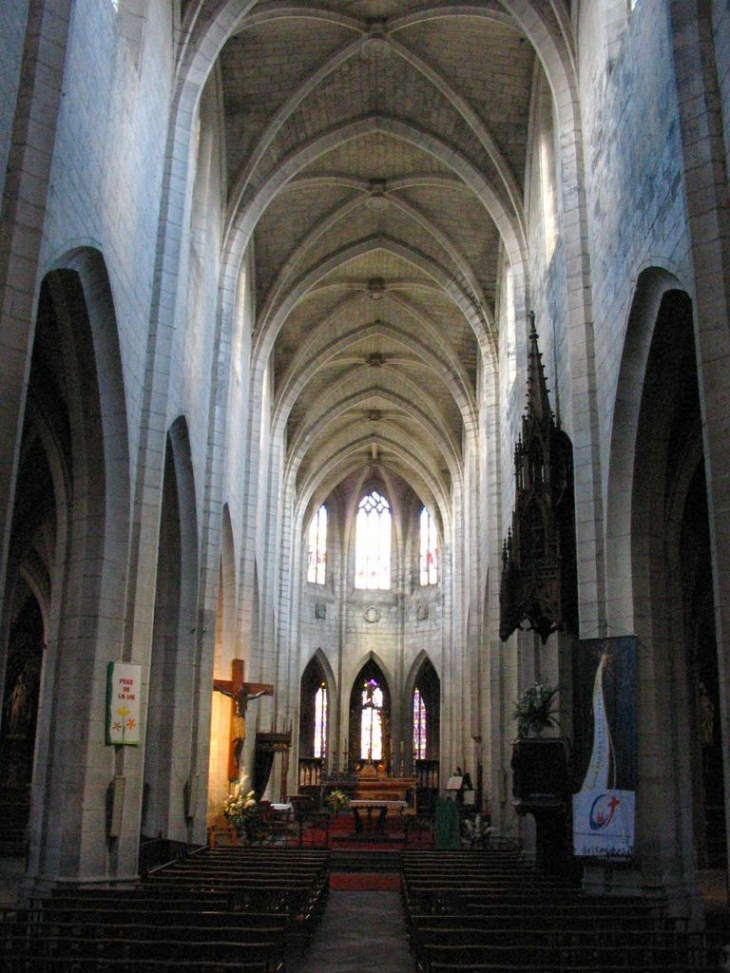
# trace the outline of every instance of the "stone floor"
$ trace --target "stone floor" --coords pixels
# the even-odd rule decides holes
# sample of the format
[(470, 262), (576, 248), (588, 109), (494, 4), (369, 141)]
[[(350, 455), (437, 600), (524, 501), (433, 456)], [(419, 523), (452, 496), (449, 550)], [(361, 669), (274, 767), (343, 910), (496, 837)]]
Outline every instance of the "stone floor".
[(408, 947), (400, 897), (397, 892), (371, 891), (332, 891), (326, 911), (311, 945), (300, 965), (293, 968), (291, 973), (413, 973), (413, 958)]

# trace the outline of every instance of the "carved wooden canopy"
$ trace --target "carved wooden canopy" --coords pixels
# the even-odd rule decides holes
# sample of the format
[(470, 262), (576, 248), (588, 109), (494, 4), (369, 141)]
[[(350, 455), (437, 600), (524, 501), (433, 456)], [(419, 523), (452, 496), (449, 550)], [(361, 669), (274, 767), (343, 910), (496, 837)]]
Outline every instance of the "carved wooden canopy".
[(500, 637), (504, 642), (518, 628), (537, 631), (544, 643), (553, 631), (565, 631), (577, 636), (577, 594), (572, 447), (570, 440), (556, 423), (551, 410), (533, 314), (530, 337), (527, 407), (522, 420), (522, 430), (515, 449), (516, 503), (511, 527), (503, 546), (503, 569), (500, 593)]

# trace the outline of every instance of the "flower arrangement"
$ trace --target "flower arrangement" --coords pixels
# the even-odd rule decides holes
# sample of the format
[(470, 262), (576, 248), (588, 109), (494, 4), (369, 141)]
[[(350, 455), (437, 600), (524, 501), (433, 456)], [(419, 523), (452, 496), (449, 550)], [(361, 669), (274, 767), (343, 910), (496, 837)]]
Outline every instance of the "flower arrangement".
[(346, 808), (350, 803), (350, 797), (341, 790), (332, 790), (325, 800), (325, 803), (330, 813), (335, 814)]
[(488, 825), (485, 818), (480, 814), (476, 814), (473, 819), (467, 818), (464, 822), (464, 828), (466, 833), (466, 837), (473, 846), (480, 844), (493, 832), (494, 828)]
[(226, 797), (223, 806), (223, 814), (226, 819), (240, 836), (245, 835), (250, 841), (259, 837), (259, 833), (264, 822), (253, 790), (244, 791), (244, 784), (247, 776), (245, 774), (236, 785), (234, 791)]
[(524, 691), (515, 703), (516, 707), (513, 716), (517, 724), (518, 739), (524, 739), (532, 733), (538, 734), (543, 730), (560, 724), (555, 714), (554, 703), (558, 691), (558, 687), (551, 687), (542, 682), (538, 682)]

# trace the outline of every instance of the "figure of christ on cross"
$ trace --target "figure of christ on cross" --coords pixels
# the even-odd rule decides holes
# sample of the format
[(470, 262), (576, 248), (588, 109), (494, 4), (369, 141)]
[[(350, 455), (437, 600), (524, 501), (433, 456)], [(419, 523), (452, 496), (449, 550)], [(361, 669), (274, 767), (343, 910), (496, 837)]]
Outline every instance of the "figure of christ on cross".
[(274, 692), (273, 685), (244, 682), (244, 660), (234, 659), (232, 663), (232, 678), (228, 680), (214, 679), (214, 689), (233, 700), (235, 705), (232, 714), (232, 736), (228, 770), (229, 780), (239, 780), (243, 773), (244, 745), (246, 737), (246, 714), (248, 703), (252, 700), (265, 695), (272, 696)]

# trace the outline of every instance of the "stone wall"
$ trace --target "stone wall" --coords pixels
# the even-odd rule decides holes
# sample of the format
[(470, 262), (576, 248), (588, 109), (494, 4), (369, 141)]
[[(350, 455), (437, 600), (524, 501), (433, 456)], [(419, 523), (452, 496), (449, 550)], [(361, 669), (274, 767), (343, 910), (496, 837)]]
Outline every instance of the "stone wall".
[(0, 46), (4, 53), (0, 66), (0, 195), (4, 190), (5, 180), (18, 92), (22, 55), (24, 32), (27, 17), (28, 3), (20, 3), (4, 4), (0, 13)]

